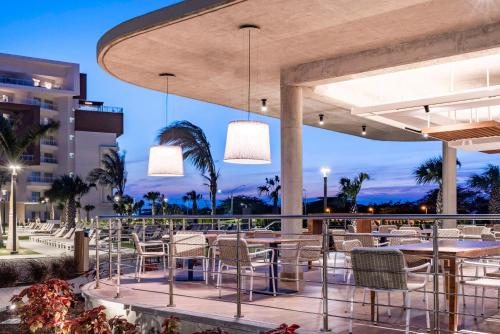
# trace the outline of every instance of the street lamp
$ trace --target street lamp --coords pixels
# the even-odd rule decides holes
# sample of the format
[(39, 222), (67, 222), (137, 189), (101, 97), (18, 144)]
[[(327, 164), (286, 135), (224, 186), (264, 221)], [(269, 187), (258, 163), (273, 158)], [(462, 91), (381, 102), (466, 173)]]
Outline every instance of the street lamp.
[(329, 168), (325, 167), (324, 167), (320, 170), (323, 176), (323, 182), (324, 186), (323, 196), (323, 207), (325, 214), (327, 211), (327, 191), (328, 175), (331, 171)]
[(234, 196), (234, 192), (235, 192), (239, 189), (246, 186), (247, 185), (241, 185), (235, 188), (230, 191), (230, 196), (231, 200), (230, 205), (230, 210), (232, 216), (234, 213), (234, 200), (233, 202)]
[(426, 216), (428, 213), (428, 207), (426, 205), (422, 205), (421, 208), (421, 210), (425, 212)]
[(368, 210), (370, 214), (373, 214), (374, 212), (374, 208), (373, 207), (369, 207)]
[(2, 189), (1, 192), (1, 196), (0, 200), (2, 205), (2, 219), (1, 223), (2, 225), (2, 234), (5, 234), (6, 230), (6, 208), (5, 204), (6, 200), (7, 191), (6, 189)]
[(18, 249), (17, 240), (17, 219), (16, 196), (16, 187), (18, 171), (19, 171), (21, 167), (15, 164), (12, 164), (8, 167), (11, 171), (11, 186), (9, 206), (9, 230), (7, 243), (7, 247), (11, 252), (11, 254), (18, 254), (17, 247)]

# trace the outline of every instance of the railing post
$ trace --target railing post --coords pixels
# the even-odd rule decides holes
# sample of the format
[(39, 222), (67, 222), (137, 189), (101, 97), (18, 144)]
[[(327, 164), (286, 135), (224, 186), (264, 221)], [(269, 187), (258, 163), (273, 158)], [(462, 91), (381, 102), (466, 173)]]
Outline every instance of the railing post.
[(182, 219), (182, 228), (184, 232), (186, 229), (186, 219)]
[(95, 229), (94, 234), (95, 232), (96, 248), (96, 258), (95, 263), (96, 273), (95, 278), (96, 282), (95, 285), (95, 289), (99, 289), (100, 277), (100, 268), (99, 249), (99, 242), (100, 238), (99, 234), (99, 220), (97, 217), (95, 220)]
[(237, 260), (237, 269), (236, 267), (237, 275), (237, 288), (236, 303), (237, 305), (235, 318), (240, 318), (242, 317), (241, 306), (241, 272), (240, 253), (241, 231), (241, 219), (238, 219), (237, 222), (236, 254)]
[(433, 333), (440, 333), (439, 306), (439, 255), (438, 250), (439, 252), (438, 237), (438, 222), (434, 219), (432, 235), (433, 249), (433, 286), (434, 308), (434, 324)]
[(328, 310), (328, 264), (329, 240), (328, 232), (329, 228), (327, 219), (323, 219), (323, 224), (322, 234), (323, 240), (323, 247), (322, 270), (322, 288), (323, 320), (323, 327), (320, 331), (326, 332), (330, 331), (329, 327)]
[(112, 266), (112, 227), (113, 225), (112, 220), (109, 220), (108, 227), (108, 259), (109, 265), (108, 263), (109, 275), (108, 280), (112, 280), (112, 271), (113, 273)]
[(117, 268), (116, 289), (116, 294), (115, 298), (120, 298), (120, 285), (121, 265), (121, 233), (122, 223), (120, 218), (117, 222)]
[(169, 232), (168, 253), (169, 275), (169, 302), (168, 307), (175, 307), (174, 300), (174, 279), (175, 281), (174, 272), (174, 265), (175, 265), (173, 257), (173, 252), (174, 226), (173, 221), (171, 218), (169, 221)]
[(220, 219), (217, 219), (217, 230), (220, 231), (221, 227), (220, 223)]
[(146, 226), (145, 220), (143, 217), (142, 222), (142, 241), (145, 242), (146, 242), (145, 234)]

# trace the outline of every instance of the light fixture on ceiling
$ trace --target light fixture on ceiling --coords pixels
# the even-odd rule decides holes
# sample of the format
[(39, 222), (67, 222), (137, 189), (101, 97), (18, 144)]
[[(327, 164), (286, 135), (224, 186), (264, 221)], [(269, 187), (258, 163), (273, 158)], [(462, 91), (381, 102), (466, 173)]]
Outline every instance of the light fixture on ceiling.
[[(181, 146), (173, 145), (161, 145), (152, 145), (149, 152), (148, 173), (149, 176), (164, 176), (168, 177), (177, 176), (184, 176), (183, 163), (183, 155)], [(166, 125), (168, 125), (168, 105), (169, 83), (169, 78), (175, 77), (175, 75), (171, 73), (162, 73), (158, 76), (166, 78)]]
[[(271, 163), (269, 128), (267, 123), (256, 121), (250, 121), (251, 79), (251, 32), (260, 30), (259, 26), (247, 24), (240, 26), (240, 30), (248, 32), (248, 81), (247, 104), (247, 110), (248, 116), (247, 120), (232, 121), (228, 124), (226, 141), (224, 157), (224, 161), (229, 163), (246, 164), (266, 164)], [(261, 107), (267, 107), (263, 98)]]
[[(430, 128), (431, 119), (430, 118), (430, 110), (429, 105), (423, 105), (424, 109), (427, 116), (427, 128)], [(428, 138), (428, 133), (424, 133), (422, 134), (424, 138)]]
[(323, 114), (319, 114), (319, 122), (318, 122), (320, 126), (324, 125), (324, 116)]
[(263, 112), (267, 112), (268, 110), (267, 103), (267, 99), (261, 99), (261, 111)]
[(362, 133), (361, 131), (362, 136), (366, 136), (367, 132), (366, 129), (366, 125), (362, 125)]

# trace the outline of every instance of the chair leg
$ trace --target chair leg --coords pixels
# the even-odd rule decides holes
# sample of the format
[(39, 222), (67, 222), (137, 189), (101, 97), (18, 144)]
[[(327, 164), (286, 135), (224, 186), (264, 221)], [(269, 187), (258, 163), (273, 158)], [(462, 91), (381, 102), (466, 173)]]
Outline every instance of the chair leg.
[(484, 316), (485, 310), (484, 302), (485, 292), (485, 287), (482, 287), (482, 291), (481, 306), (482, 307), (481, 316)]
[(222, 277), (222, 262), (219, 261), (218, 276), (218, 284), (217, 282), (219, 293), (219, 298), (221, 298), (221, 293)]
[(296, 290), (299, 291), (300, 282), (299, 281), (299, 262), (297, 261), (295, 268), (295, 274), (296, 286)]
[(140, 256), (138, 255), (136, 256), (135, 267), (135, 277), (134, 277), (137, 281), (138, 277), (139, 261)]
[(390, 292), (387, 293), (388, 299), (388, 307), (387, 311), (388, 317), (391, 317), (391, 305)]
[(166, 261), (166, 256), (165, 254), (162, 258), (163, 262), (163, 268), (165, 277), (167, 276)]
[(254, 269), (252, 268), (250, 268), (250, 279), (249, 290), (250, 288), (249, 295), (249, 301), (251, 302), (253, 299), (253, 291), (254, 273)]
[(140, 282), (142, 275), (143, 266), (143, 262), (144, 258), (141, 256), (139, 256), (139, 274), (137, 280), (139, 282)]
[(411, 296), (409, 292), (405, 294), (406, 313), (406, 325), (405, 334), (409, 334), (410, 321), (411, 311)]
[(430, 313), (428, 300), (428, 296), (425, 290), (424, 291), (424, 296), (426, 311), (426, 319), (427, 329), (430, 330)]
[(350, 309), (349, 326), (349, 333), (352, 334), (352, 322), (353, 316), (354, 300), (355, 292), (356, 288), (353, 286), (352, 288), (350, 302)]
[(477, 320), (477, 287), (475, 287), (474, 302), (474, 320)]
[(334, 254), (334, 258), (333, 271), (333, 276), (335, 280), (336, 269), (337, 257), (337, 253), (335, 250)]
[(276, 296), (276, 286), (274, 272), (274, 264), (271, 263), (271, 274), (272, 282), (273, 296)]

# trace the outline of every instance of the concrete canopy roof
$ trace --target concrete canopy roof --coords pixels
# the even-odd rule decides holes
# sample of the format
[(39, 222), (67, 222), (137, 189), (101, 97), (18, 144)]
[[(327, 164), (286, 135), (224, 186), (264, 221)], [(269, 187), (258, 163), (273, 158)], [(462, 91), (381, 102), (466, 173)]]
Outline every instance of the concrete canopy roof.
[[(245, 35), (237, 29), (240, 25), (249, 23), (258, 25), (262, 28), (253, 38), (252, 60), (253, 64), (252, 112), (260, 113), (260, 98), (268, 99), (269, 116), (280, 117), (280, 76), (292, 71), (291, 79), (303, 72), (306, 65), (311, 64), (323, 74), (330, 73), (322, 68), (329, 58), (334, 64), (336, 57), (345, 58), (374, 49), (368, 56), (376, 57), (384, 53), (378, 50), (399, 51), (414, 40), (425, 45), (427, 39), (443, 36), (443, 44), (448, 43), (453, 54), (443, 52), (442, 56), (428, 43), (429, 55), (417, 54), (413, 60), (407, 57), (406, 64), (444, 57), (455, 56), (461, 52), (476, 51), (500, 46), (500, 39), (491, 38), (481, 44), (470, 47), (455, 33), (500, 22), (500, 6), (491, 0), (379, 0), (376, 4), (371, 0), (189, 0), (163, 8), (120, 24), (109, 31), (100, 40), (97, 47), (97, 61), (107, 72), (121, 80), (146, 88), (164, 91), (164, 80), (157, 75), (163, 72), (174, 72), (177, 77), (171, 81), (170, 90), (173, 94), (244, 110), (246, 109), (247, 65)], [(356, 135), (360, 135), (362, 125), (367, 125), (370, 130), (367, 137), (382, 140), (423, 140), (421, 135), (354, 115), (328, 98), (314, 93), (315, 79), (297, 83), (304, 86), (304, 124), (318, 126), (318, 114), (325, 114), (325, 129)], [(386, 57), (380, 68), (402, 65), (393, 57)], [(336, 81), (335, 74), (319, 78), (322, 84)]]

